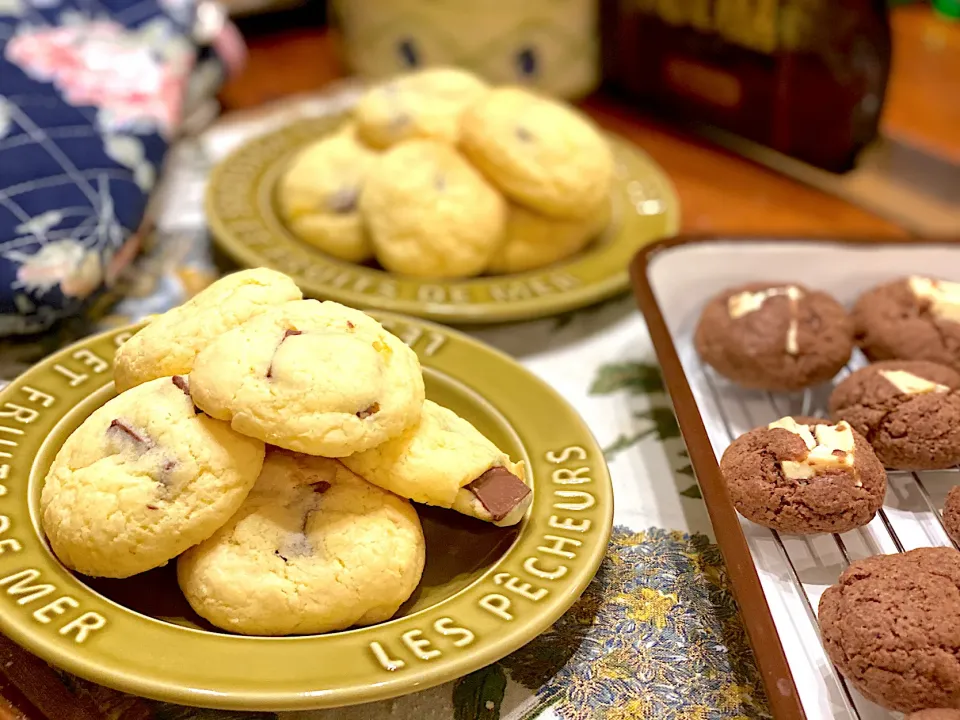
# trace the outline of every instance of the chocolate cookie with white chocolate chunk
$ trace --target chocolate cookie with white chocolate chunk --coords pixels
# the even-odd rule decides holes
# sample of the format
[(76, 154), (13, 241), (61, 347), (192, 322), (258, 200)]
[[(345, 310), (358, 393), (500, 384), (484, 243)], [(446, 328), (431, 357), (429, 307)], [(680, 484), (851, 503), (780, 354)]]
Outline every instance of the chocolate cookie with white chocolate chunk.
[(856, 328), (856, 340), (869, 359), (876, 361), (889, 359), (926, 360), (950, 366), (960, 372), (960, 283), (943, 281), (920, 276), (910, 276), (874, 288), (864, 293), (857, 301), (852, 312)]
[(837, 420), (844, 420), (865, 437), (886, 467), (903, 470), (926, 470), (947, 468), (960, 463), (960, 380), (960, 374), (949, 367), (926, 361), (892, 361), (879, 362), (856, 371), (842, 381), (831, 394), (829, 405), (832, 417)]
[(703, 310), (695, 332), (694, 342), (701, 359), (720, 374), (743, 387), (777, 391), (797, 390), (829, 380), (847, 363), (853, 348), (853, 323), (843, 307), (831, 295), (796, 284), (754, 283), (724, 291), (712, 299)]
[(865, 439), (845, 422), (834, 423), (818, 419), (786, 417), (766, 426), (754, 429), (737, 438), (723, 454), (720, 465), (731, 498), (738, 511), (753, 522), (781, 531), (799, 534), (846, 531), (868, 524), (882, 504), (886, 488), (886, 474), (882, 465)]

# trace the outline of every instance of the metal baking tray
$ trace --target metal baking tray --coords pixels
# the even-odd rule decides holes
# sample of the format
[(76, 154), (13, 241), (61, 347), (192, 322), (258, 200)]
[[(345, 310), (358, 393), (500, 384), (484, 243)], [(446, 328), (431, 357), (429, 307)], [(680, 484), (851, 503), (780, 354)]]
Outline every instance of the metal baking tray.
[[(702, 364), (693, 346), (693, 331), (705, 302), (725, 288), (752, 281), (795, 282), (826, 291), (849, 307), (861, 292), (881, 282), (913, 274), (960, 280), (960, 243), (774, 238), (716, 238), (680, 237), (653, 244), (638, 253), (632, 267), (633, 289), (647, 324), (729, 575), (775, 716), (787, 720), (889, 720), (900, 717), (864, 699), (839, 675), (822, 648), (816, 614), (820, 596), (852, 561), (879, 553), (894, 553), (924, 546), (950, 546), (940, 514), (947, 491), (960, 480), (957, 469), (923, 473), (891, 472), (884, 507), (868, 526), (848, 533), (802, 537), (776, 533), (740, 517), (730, 502), (718, 466), (719, 457), (736, 436), (788, 414), (825, 415), (830, 384), (795, 393), (772, 393), (739, 389)], [(837, 380), (867, 361), (857, 352)]]

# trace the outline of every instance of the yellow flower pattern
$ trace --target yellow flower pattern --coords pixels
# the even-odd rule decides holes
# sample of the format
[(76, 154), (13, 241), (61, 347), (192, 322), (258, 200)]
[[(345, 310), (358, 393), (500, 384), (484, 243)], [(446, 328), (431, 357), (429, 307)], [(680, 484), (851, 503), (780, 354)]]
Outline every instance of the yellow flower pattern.
[(718, 549), (703, 536), (656, 529), (639, 532), (615, 527), (608, 552), (597, 576), (576, 605), (547, 632), (500, 663), (511, 680), (535, 691), (539, 704), (524, 715), (524, 720), (535, 720), (548, 708), (563, 720), (754, 720), (771, 717), (759, 674), (728, 584)]

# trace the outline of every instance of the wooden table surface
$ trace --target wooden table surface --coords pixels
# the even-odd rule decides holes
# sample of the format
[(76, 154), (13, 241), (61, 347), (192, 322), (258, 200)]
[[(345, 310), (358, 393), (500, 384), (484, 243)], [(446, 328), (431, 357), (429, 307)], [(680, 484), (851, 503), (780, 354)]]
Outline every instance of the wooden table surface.
[[(908, 233), (892, 223), (837, 198), (801, 184), (701, 141), (681, 134), (664, 125), (606, 99), (594, 97), (582, 105), (600, 124), (631, 139), (658, 161), (674, 181), (682, 203), (682, 231), (700, 233), (763, 233), (852, 236), (904, 236)], [(936, 17), (926, 5), (904, 6), (893, 11), (894, 53), (893, 68), (884, 120), (886, 134), (960, 162), (960, 25)], [(322, 30), (289, 30), (251, 38), (248, 66), (220, 95), (225, 109), (248, 108), (286, 95), (318, 89), (344, 75), (333, 35)]]

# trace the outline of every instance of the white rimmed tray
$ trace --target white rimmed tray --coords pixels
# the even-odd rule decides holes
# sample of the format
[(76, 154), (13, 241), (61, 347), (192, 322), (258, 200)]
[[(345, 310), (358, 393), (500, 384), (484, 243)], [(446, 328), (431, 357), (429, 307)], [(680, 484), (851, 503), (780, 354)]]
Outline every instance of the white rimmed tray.
[[(795, 282), (826, 291), (848, 306), (865, 290), (877, 284), (911, 274), (960, 279), (960, 244), (944, 244), (778, 239), (711, 239), (670, 240), (643, 253), (635, 266), (634, 281), (661, 361), (668, 365), (674, 350), (716, 460), (736, 436), (788, 414), (825, 415), (831, 384), (792, 394), (740, 390), (702, 365), (692, 343), (693, 332), (701, 310), (710, 298), (727, 287), (754, 281)], [(917, 473), (891, 472), (884, 507), (867, 527), (846, 534), (805, 537), (781, 535), (741, 518), (740, 522), (804, 712), (809, 719), (882, 720), (898, 717), (868, 701), (845, 683), (823, 652), (815, 613), (821, 594), (853, 560), (880, 553), (892, 553), (924, 546), (951, 545), (939, 518), (944, 496), (960, 479), (957, 468), (945, 471)], [(705, 439), (692, 422), (684, 422), (676, 380), (665, 366), (665, 374), (698, 475), (702, 474), (692, 445)], [(865, 361), (858, 351), (836, 381)], [(667, 336), (658, 338), (655, 326), (662, 322)], [(741, 606), (745, 615), (758, 609)], [(726, 551), (718, 529), (719, 544)]]

